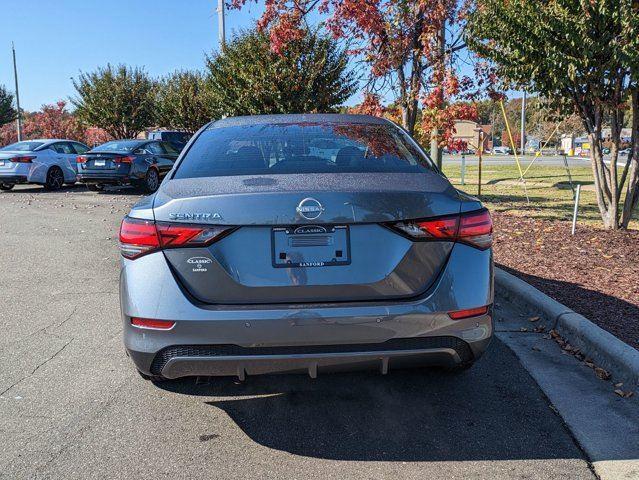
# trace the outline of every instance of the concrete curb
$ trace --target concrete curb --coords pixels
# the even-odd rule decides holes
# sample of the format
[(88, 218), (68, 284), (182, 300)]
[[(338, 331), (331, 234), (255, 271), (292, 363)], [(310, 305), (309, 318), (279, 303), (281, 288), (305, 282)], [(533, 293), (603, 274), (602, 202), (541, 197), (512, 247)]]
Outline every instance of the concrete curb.
[(579, 314), (551, 298), (519, 278), (502, 270), (497, 268), (495, 275), (496, 291), (500, 297), (517, 304), (517, 307), (532, 315), (541, 316), (564, 338), (572, 345), (580, 349), (582, 353), (593, 360), (595, 364), (611, 372), (614, 380), (624, 382), (624, 390), (639, 390), (639, 352)]

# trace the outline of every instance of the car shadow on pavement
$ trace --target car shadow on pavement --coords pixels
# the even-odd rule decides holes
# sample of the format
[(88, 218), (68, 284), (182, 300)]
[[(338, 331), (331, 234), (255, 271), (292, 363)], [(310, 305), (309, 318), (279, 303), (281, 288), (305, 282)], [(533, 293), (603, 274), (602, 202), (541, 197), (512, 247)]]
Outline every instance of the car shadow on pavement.
[[(202, 385), (189, 378), (157, 385), (174, 393), (208, 398), (204, 402), (227, 413), (245, 434), (258, 444), (297, 455), (326, 459), (368, 461), (431, 461), (583, 458), (557, 415), (552, 411), (540, 390), (507, 347), (495, 339), (489, 350), (473, 369), (458, 374), (432, 369), (396, 371), (384, 376), (373, 372), (319, 375), (315, 381), (304, 375), (280, 375), (248, 377), (244, 384), (225, 378), (214, 378)], [(218, 434), (213, 425), (208, 426), (203, 422), (201, 432), (195, 432), (203, 438)]]

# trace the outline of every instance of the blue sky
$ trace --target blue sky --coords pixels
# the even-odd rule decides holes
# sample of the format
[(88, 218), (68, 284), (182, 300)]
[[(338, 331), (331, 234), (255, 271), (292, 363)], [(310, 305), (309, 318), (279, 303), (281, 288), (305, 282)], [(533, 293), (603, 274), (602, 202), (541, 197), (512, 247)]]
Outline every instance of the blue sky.
[[(217, 0), (1, 0), (3, 13), (0, 22), (0, 83), (13, 91), (14, 87), (11, 52), (11, 42), (15, 41), (19, 73), (21, 105), (25, 110), (37, 110), (43, 104), (66, 98), (74, 93), (70, 77), (77, 77), (80, 71), (90, 71), (109, 62), (143, 66), (152, 75), (162, 75), (178, 69), (203, 68), (204, 54), (218, 47)], [(234, 30), (250, 26), (262, 13), (261, 6), (252, 4), (241, 11), (226, 11), (227, 36)]]
[[(0, 83), (13, 91), (14, 87), (11, 52), (11, 41), (15, 42), (19, 73), (21, 106), (26, 110), (37, 110), (44, 104), (67, 98), (75, 93), (70, 79), (83, 71), (91, 71), (108, 63), (117, 64), (121, 63), (143, 67), (153, 76), (163, 75), (178, 69), (204, 68), (204, 54), (218, 48), (218, 20), (216, 10), (218, 0), (1, 0), (3, 16), (0, 22)], [(227, 37), (239, 29), (250, 27), (263, 12), (263, 5), (249, 1), (242, 11), (226, 10)], [(360, 98), (357, 94), (347, 104), (357, 103)]]

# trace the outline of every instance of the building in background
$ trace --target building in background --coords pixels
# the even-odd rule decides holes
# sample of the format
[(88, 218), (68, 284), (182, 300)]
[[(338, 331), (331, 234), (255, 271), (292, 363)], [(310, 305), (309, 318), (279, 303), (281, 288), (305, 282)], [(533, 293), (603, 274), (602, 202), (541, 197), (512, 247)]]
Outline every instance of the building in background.
[(453, 143), (458, 144), (462, 142), (467, 146), (467, 150), (473, 151), (477, 150), (480, 136), (480, 130), (484, 132), (483, 139), (483, 152), (489, 152), (493, 149), (492, 126), (490, 125), (481, 125), (476, 122), (468, 120), (455, 120), (455, 132), (452, 137)]
[(574, 155), (584, 157), (589, 157), (590, 153), (591, 144), (590, 146), (590, 140), (587, 136), (575, 138), (574, 143)]
[(560, 152), (564, 154), (569, 156), (573, 156), (575, 147), (574, 142), (575, 144), (575, 136), (572, 134), (562, 134), (561, 141)]

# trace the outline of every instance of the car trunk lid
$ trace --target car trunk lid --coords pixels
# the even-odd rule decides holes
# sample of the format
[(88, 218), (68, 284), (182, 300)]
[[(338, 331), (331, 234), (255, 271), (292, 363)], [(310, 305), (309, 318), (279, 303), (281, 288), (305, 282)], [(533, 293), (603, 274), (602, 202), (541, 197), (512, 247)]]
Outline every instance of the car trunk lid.
[(122, 162), (117, 160), (127, 156), (127, 154), (123, 152), (100, 152), (92, 153), (90, 152), (83, 155), (86, 159), (84, 163), (84, 169), (91, 171), (104, 171), (115, 170), (119, 168)]
[[(457, 192), (445, 178), (434, 173), (305, 174), (245, 176), (232, 176), (174, 180), (165, 183), (157, 193), (154, 204), (155, 219), (159, 221), (181, 221), (198, 223), (205, 217), (206, 223), (222, 225), (282, 225), (354, 223), (376, 223), (437, 216), (459, 212), (460, 200)], [(311, 211), (307, 219), (297, 210), (301, 202), (308, 198), (316, 199), (323, 209), (320, 216), (314, 219)], [(312, 201), (308, 206), (316, 206)]]
[(379, 301), (414, 297), (426, 291), (444, 267), (452, 248), (451, 242), (415, 242), (386, 227), (390, 223), (408, 219), (426, 218), (460, 213), (460, 199), (456, 192), (444, 178), (437, 174), (376, 173), (372, 174), (331, 174), (221, 177), (170, 181), (164, 184), (155, 198), (154, 213), (156, 222), (199, 223), (234, 226), (235, 231), (207, 247), (167, 249), (164, 253), (177, 278), (197, 301), (216, 304), (255, 304), (321, 302)]

